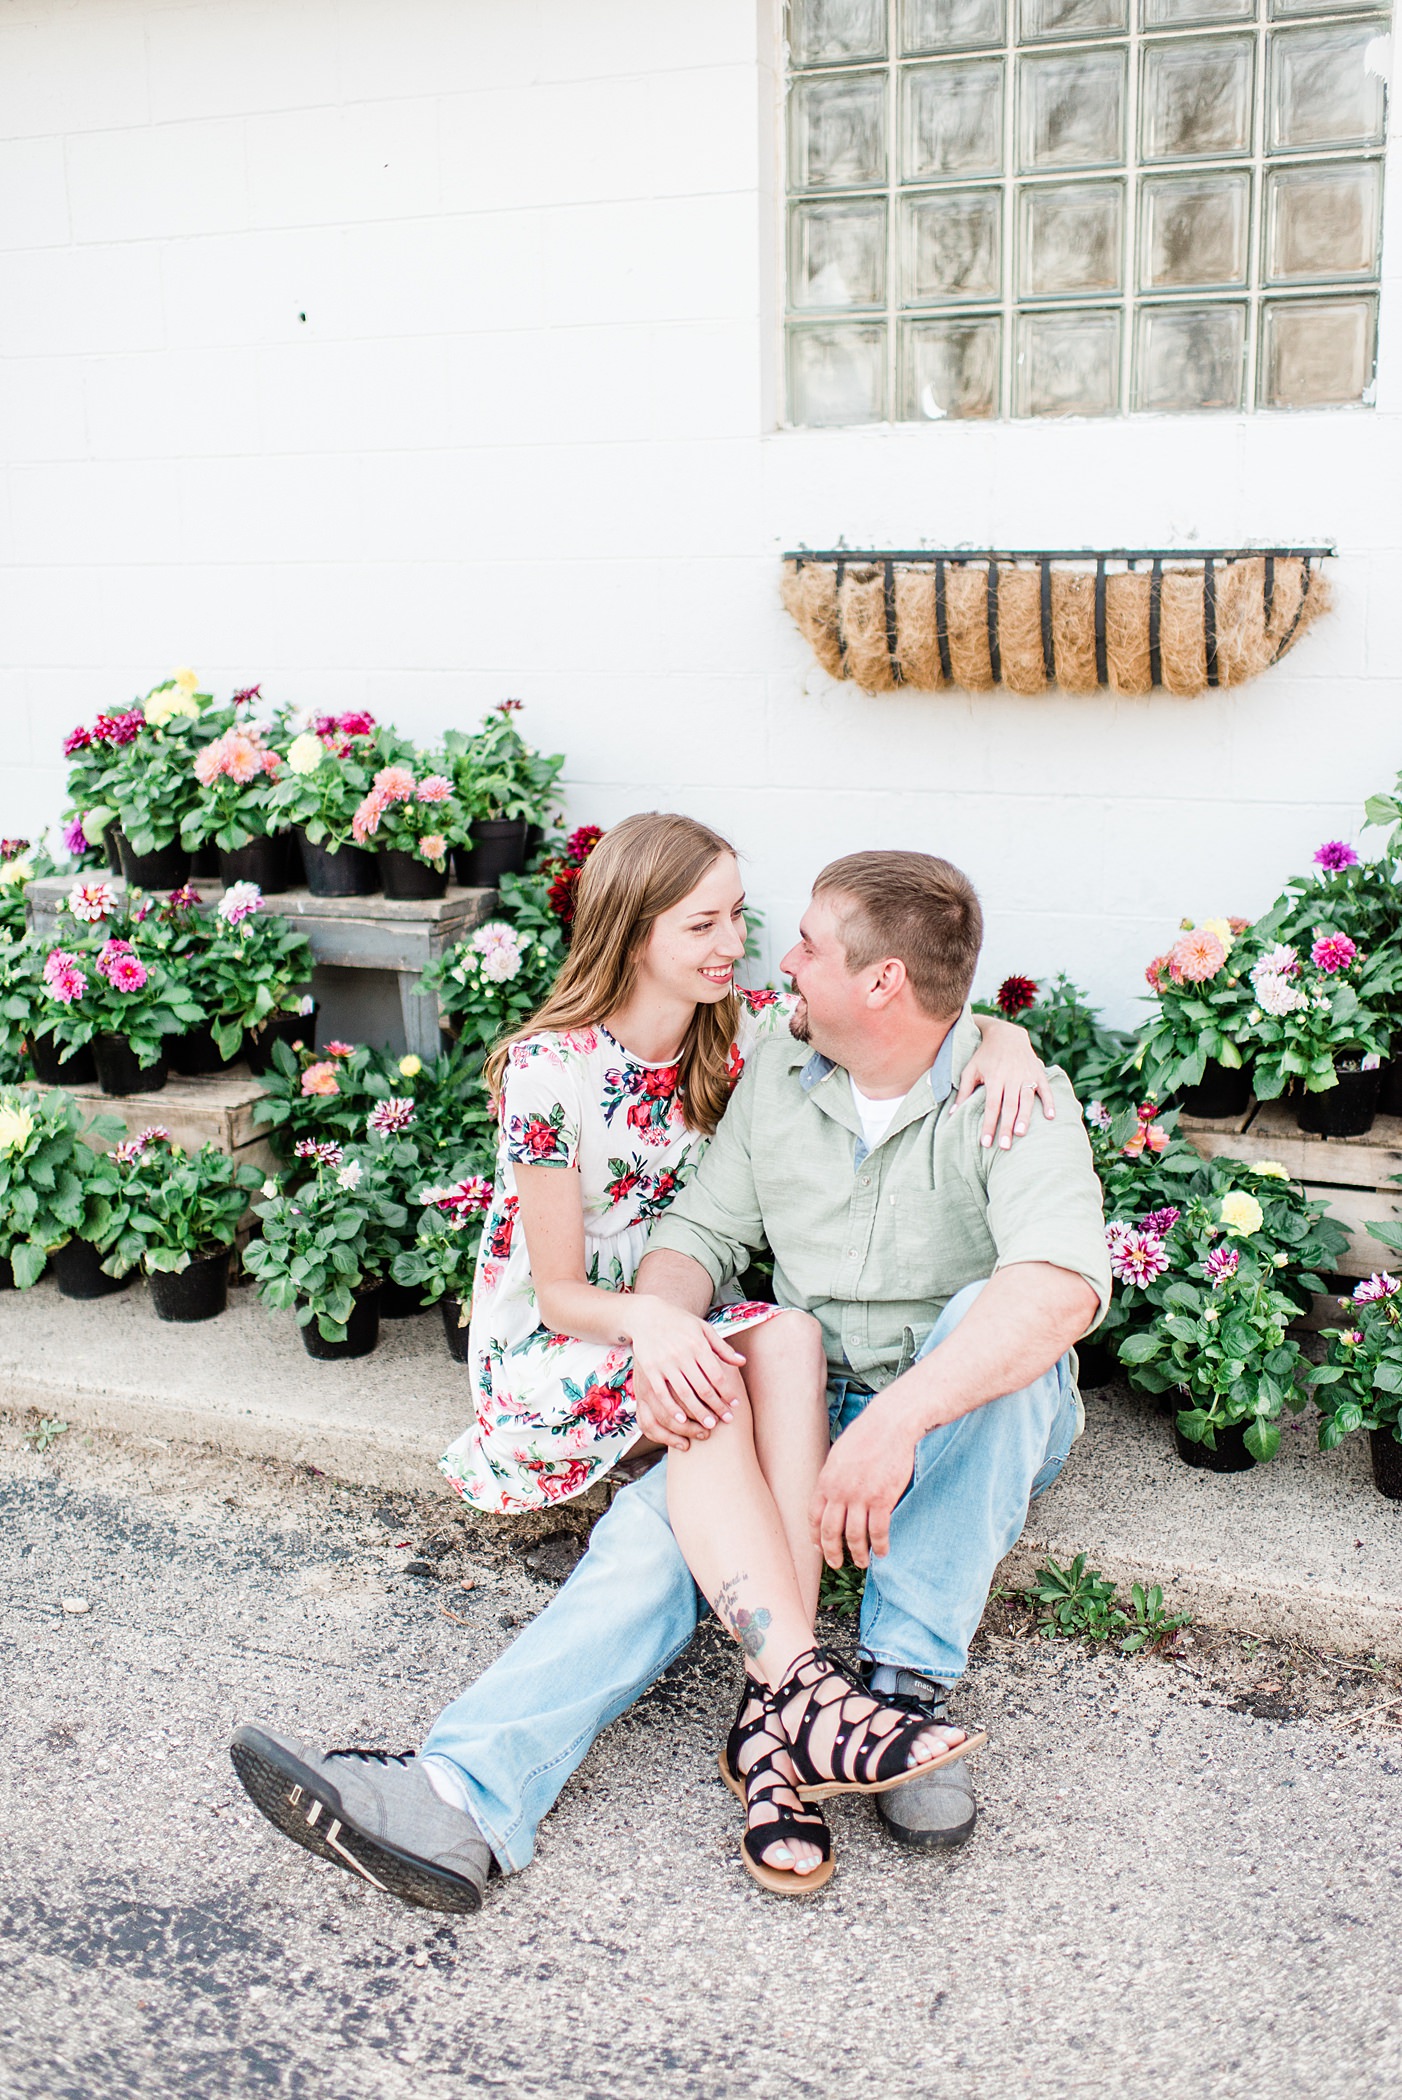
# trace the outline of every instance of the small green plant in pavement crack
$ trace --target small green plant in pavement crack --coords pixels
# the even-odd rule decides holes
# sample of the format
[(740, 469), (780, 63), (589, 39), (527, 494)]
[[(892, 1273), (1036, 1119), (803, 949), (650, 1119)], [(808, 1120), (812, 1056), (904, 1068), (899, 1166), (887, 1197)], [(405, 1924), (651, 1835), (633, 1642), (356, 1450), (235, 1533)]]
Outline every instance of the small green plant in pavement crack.
[(42, 1417), (37, 1428), (25, 1433), (23, 1441), (41, 1455), (47, 1452), (58, 1439), (68, 1431), (70, 1425), (58, 1418)]
[(860, 1610), (865, 1580), (865, 1570), (850, 1562), (845, 1562), (842, 1567), (835, 1569), (825, 1565), (821, 1572), (819, 1608), (844, 1616), (855, 1616)]
[(1164, 1644), (1191, 1621), (1189, 1614), (1169, 1615), (1164, 1608), (1162, 1585), (1132, 1585), (1130, 1611), (1121, 1606), (1114, 1583), (1097, 1569), (1087, 1567), (1085, 1553), (1078, 1554), (1066, 1567), (1049, 1557), (1037, 1571), (1022, 1600), (1037, 1617), (1039, 1634), (1046, 1639), (1082, 1639), (1102, 1644), (1117, 1639), (1123, 1654), (1147, 1652)]

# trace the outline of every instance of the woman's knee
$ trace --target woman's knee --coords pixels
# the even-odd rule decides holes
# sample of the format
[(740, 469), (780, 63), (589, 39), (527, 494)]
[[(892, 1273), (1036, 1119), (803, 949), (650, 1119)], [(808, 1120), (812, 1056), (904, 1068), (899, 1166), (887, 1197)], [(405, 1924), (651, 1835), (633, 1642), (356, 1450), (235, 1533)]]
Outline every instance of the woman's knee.
[(826, 1365), (821, 1324), (813, 1315), (796, 1309), (783, 1309), (760, 1325), (746, 1333), (741, 1342), (747, 1361), (766, 1368), (777, 1360), (791, 1367), (804, 1365), (815, 1370)]

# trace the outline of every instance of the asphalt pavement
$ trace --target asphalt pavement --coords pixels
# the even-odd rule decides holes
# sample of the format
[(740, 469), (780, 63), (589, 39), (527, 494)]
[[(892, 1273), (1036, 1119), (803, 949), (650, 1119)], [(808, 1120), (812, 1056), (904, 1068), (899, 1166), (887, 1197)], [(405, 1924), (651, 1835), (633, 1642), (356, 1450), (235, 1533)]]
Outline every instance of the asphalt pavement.
[(1173, 1652), (1136, 1660), (1038, 1640), (1015, 1601), (993, 1607), (959, 1709), (991, 1733), (976, 1767), (982, 1816), (971, 1844), (950, 1857), (909, 1856), (885, 1837), (865, 1803), (836, 1806), (839, 1871), (827, 1894), (800, 1904), (766, 1897), (740, 1871), (738, 1812), (714, 1765), (733, 1700), (734, 1661), (714, 1633), (598, 1745), (546, 1827), (536, 1865), (492, 1889), (479, 1916), (451, 1920), (406, 1909), (285, 1843), (253, 1811), (233, 1779), (225, 1744), (236, 1720), (258, 1717), (321, 1741), (404, 1746), (550, 1595), (570, 1542), (539, 1550), (543, 1526), (465, 1525), (439, 1501), (344, 1487), (286, 1466), (71, 1430), (44, 1456), (20, 1444), (34, 1417), (0, 1426), (0, 1581), (4, 1707), (0, 2093), (51, 2100), (292, 2095), (312, 2100), (447, 2100), (447, 2095), (712, 2096), (1173, 2096), (1328, 2100), (1402, 2090), (1402, 1689), (1394, 1667), (1273, 1638), (1270, 1626), (1195, 1631)]

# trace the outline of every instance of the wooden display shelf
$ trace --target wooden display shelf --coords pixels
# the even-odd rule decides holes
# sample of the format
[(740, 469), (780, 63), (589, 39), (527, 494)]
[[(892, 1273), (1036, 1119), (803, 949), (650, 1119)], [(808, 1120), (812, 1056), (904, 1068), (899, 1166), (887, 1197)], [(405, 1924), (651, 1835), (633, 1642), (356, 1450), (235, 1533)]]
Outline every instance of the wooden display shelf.
[[(395, 1036), (376, 1046), (410, 1051), (428, 1060), (441, 1054), (443, 1043), (437, 997), (416, 989), (421, 972), (491, 914), (497, 899), (496, 890), (450, 886), (442, 900), (396, 900), (380, 896), (329, 898), (316, 896), (304, 887), (267, 894), (267, 909), (294, 922), (308, 938), (317, 968), (326, 972), (363, 971), (393, 980), (398, 1026), (370, 1024), (356, 1031), (345, 1020), (320, 1021), (323, 1037), (349, 1033), (358, 1039)], [(30, 927), (52, 939), (59, 929), (58, 906), (71, 887), (72, 878), (38, 878), (26, 891)], [(194, 885), (205, 903), (217, 902), (224, 888), (218, 880), (196, 878)], [(313, 978), (313, 990), (340, 994), (343, 1015), (345, 978), (329, 974), (321, 988)], [(122, 878), (106, 877), (120, 898), (126, 891)], [(368, 1009), (372, 988), (366, 985)]]
[(210, 1142), (241, 1164), (251, 1164), (268, 1173), (276, 1170), (277, 1163), (266, 1136), (257, 1134), (255, 1123), (257, 1104), (266, 1096), (264, 1086), (240, 1063), (221, 1073), (191, 1078), (172, 1076), (163, 1090), (118, 1096), (106, 1094), (96, 1085), (55, 1089), (39, 1086), (38, 1091), (61, 1091), (71, 1094), (86, 1118), (100, 1114), (119, 1117), (130, 1136), (154, 1125), (164, 1127), (175, 1142), (192, 1151)]
[(1239, 1131), (1180, 1117), (1179, 1130), (1204, 1158), (1226, 1156), (1253, 1164), (1276, 1163), (1304, 1186), (1309, 1197), (1326, 1202), (1331, 1215), (1349, 1231), (1349, 1246), (1338, 1262), (1339, 1275), (1362, 1277), (1402, 1260), (1366, 1229), (1371, 1222), (1402, 1223), (1402, 1184), (1393, 1178), (1402, 1174), (1402, 1117), (1378, 1116), (1367, 1134), (1356, 1138), (1323, 1138), (1299, 1130), (1291, 1106), (1278, 1101), (1256, 1106)]

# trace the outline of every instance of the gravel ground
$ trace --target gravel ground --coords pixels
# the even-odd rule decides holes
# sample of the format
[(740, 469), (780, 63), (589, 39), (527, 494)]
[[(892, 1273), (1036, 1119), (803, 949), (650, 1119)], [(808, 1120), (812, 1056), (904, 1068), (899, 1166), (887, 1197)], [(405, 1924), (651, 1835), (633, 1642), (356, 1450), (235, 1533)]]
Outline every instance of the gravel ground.
[(286, 2094), (326, 2100), (499, 2095), (1005, 2095), (1368, 2096), (1402, 2087), (1402, 1860), (1397, 1847), (1402, 1688), (1395, 1670), (1270, 1639), (1268, 1627), (1188, 1634), (1175, 1653), (1133, 1660), (1037, 1640), (1016, 1601), (992, 1606), (961, 1710), (992, 1734), (977, 1766), (982, 1818), (971, 1844), (950, 1858), (908, 1856), (884, 1837), (866, 1804), (837, 1805), (838, 1877), (821, 1899), (786, 1905), (754, 1889), (737, 1864), (738, 1811), (715, 1773), (714, 1750), (731, 1705), (732, 1661), (713, 1635), (604, 1739), (548, 1824), (534, 1868), (493, 1889), (479, 1917), (447, 1920), (402, 1908), (279, 1840), (233, 1782), (224, 1744), (235, 1720), (256, 1716), (324, 1740), (412, 1744), (431, 1716), (549, 1596), (569, 1541), (540, 1549), (543, 1527), (461, 1522), (439, 1502), (383, 1497), (285, 1468), (145, 1441), (68, 1433), (43, 1457), (20, 1443), (29, 1420), (0, 1427), (0, 1578), (3, 1582), (5, 1984), (0, 1992), (0, 2092), (49, 2099)]

